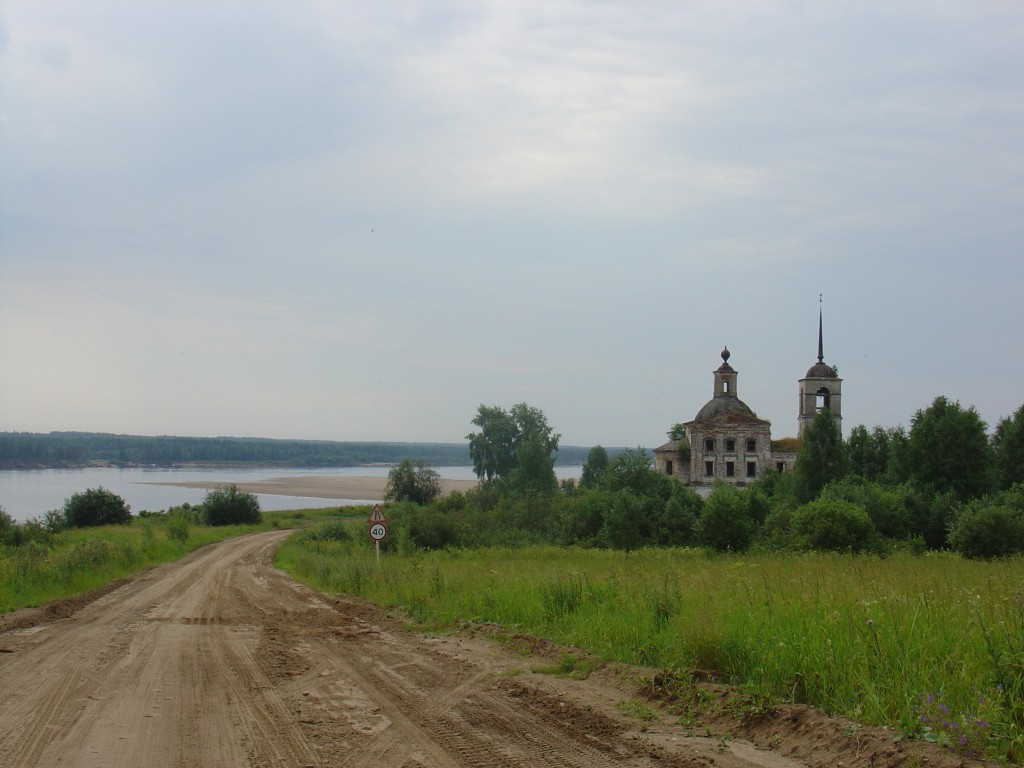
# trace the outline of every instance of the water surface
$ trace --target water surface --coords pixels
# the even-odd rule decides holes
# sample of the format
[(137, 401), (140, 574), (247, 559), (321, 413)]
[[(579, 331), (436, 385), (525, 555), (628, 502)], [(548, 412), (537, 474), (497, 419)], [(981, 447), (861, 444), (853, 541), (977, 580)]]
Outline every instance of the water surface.
[[(158, 485), (164, 483), (194, 482), (235, 483), (255, 482), (278, 477), (322, 476), (387, 476), (390, 466), (362, 466), (341, 468), (180, 469), (155, 467), (17, 470), (0, 470), (0, 504), (16, 521), (40, 517), (48, 511), (62, 508), (66, 499), (74, 494), (93, 488), (102, 487), (119, 495), (128, 503), (134, 515), (144, 510), (157, 511), (185, 503), (198, 504), (205, 498), (207, 490)], [(269, 511), (304, 508), (325, 508), (373, 503), (365, 500), (331, 499), (265, 494), (256, 494), (263, 510)], [(471, 466), (434, 468), (442, 477), (448, 479), (475, 479)], [(580, 466), (555, 467), (559, 478), (579, 476)]]

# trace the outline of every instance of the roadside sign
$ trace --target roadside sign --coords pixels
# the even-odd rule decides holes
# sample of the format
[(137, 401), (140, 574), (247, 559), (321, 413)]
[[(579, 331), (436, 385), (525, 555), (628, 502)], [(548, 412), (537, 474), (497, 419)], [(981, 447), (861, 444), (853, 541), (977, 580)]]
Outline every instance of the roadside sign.
[(370, 523), (386, 523), (387, 521), (379, 503), (375, 503), (371, 512), (366, 521)]
[(369, 535), (373, 540), (378, 542), (386, 537), (387, 533), (386, 526), (382, 523), (373, 523), (369, 529)]

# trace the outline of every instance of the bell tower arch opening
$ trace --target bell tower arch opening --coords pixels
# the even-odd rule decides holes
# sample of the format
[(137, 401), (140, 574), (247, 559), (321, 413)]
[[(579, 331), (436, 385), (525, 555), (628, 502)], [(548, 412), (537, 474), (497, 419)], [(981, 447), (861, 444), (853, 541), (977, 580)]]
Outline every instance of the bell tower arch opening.
[(831, 395), (830, 391), (824, 387), (820, 387), (816, 393), (816, 412), (826, 409), (831, 409), (830, 399)]

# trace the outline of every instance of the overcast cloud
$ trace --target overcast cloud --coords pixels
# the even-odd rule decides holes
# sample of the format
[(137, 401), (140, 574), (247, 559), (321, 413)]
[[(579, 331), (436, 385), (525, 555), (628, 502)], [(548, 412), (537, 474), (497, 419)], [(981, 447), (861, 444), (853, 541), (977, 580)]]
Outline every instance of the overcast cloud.
[(68, 430), (360, 440), (463, 441), (478, 404), (529, 403), (543, 410), (565, 444), (655, 447), (673, 423), (690, 420), (712, 393), (712, 374), (728, 344), (741, 396), (782, 437), (796, 433), (797, 382), (816, 359), (819, 292), (824, 298), (825, 359), (844, 377), (844, 427), (903, 424), (940, 394), (977, 408), (990, 427), (1024, 403), (1024, 259), (1024, 5), (1018, 2), (435, 2), (6, 0), (0, 14), (0, 430)]

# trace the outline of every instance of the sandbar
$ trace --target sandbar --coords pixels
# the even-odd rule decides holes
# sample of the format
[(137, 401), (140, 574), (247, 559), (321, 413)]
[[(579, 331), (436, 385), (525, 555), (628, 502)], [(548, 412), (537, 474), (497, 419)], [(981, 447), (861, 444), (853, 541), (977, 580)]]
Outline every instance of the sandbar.
[[(154, 483), (160, 485), (205, 489), (210, 490), (233, 484), (246, 493), (347, 500), (383, 501), (388, 478), (384, 477), (366, 476), (319, 476), (278, 477), (252, 482), (227, 482), (214, 480)], [(477, 486), (478, 481), (441, 478), (442, 496), (457, 491), (464, 492)]]

